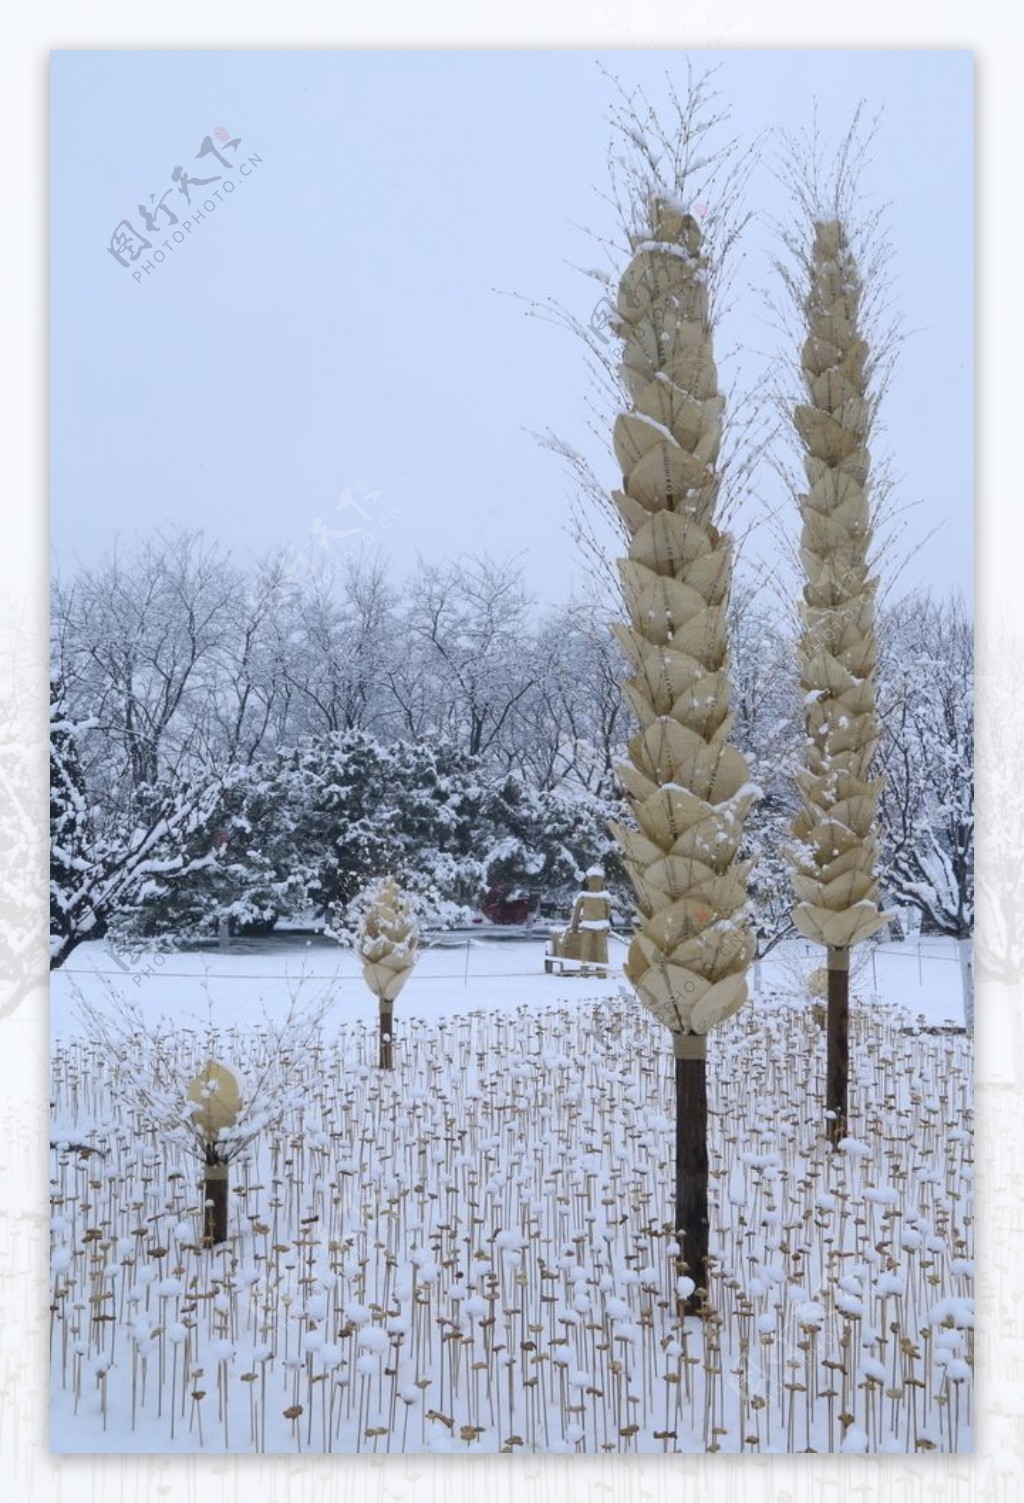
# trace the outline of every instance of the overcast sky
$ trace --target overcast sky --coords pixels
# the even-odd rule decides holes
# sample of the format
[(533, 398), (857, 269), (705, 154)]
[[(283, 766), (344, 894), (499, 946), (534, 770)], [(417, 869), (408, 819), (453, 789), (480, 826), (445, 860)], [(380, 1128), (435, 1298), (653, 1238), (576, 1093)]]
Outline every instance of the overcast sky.
[[(907, 513), (906, 544), (929, 538), (901, 579), (971, 592), (973, 561), (973, 59), (965, 52), (568, 52), (100, 52), (55, 54), (52, 81), (52, 551), (62, 570), (93, 562), (119, 540), (172, 523), (204, 529), (242, 558), (280, 546), (303, 558), (358, 547), (357, 531), (393, 553), (399, 567), (464, 551), (520, 555), (531, 589), (548, 604), (586, 587), (586, 569), (570, 531), (570, 477), (533, 434), (550, 429), (587, 454), (609, 485), (617, 479), (609, 449), (588, 432), (586, 369), (580, 344), (558, 327), (527, 317), (522, 298), (553, 298), (587, 322), (599, 297), (596, 285), (574, 268), (596, 262), (584, 226), (605, 234), (615, 228), (606, 204), (609, 85), (598, 66), (663, 98), (665, 70), (681, 81), (687, 60), (722, 63), (717, 82), (737, 133), (749, 139), (768, 127), (805, 128), (816, 97), (823, 133), (838, 138), (861, 97), (884, 113), (864, 185), (871, 202), (889, 201), (895, 300), (909, 330), (884, 416)], [(750, 206), (758, 213), (718, 345), (764, 352), (773, 344), (756, 291), (771, 279), (768, 221), (781, 195), (766, 167), (750, 182)], [(150, 249), (123, 265), (107, 250), (121, 220), (143, 232), (140, 203), (155, 217)], [(191, 210), (172, 174), (187, 173)], [(763, 499), (776, 499), (765, 471)]]

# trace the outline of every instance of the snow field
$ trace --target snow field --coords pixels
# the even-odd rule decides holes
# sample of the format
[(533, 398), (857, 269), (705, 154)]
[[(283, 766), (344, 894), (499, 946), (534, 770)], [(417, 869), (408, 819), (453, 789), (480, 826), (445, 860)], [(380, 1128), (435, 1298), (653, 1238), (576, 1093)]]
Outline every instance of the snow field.
[[(97, 941), (80, 945), (68, 964), (53, 974), (51, 985), (53, 1033), (62, 1036), (75, 1029), (78, 998), (107, 1006), (111, 992), (137, 999), (149, 1017), (164, 1014), (203, 1026), (213, 1007), (219, 1022), (249, 1025), (259, 1017), (282, 1018), (296, 993), (301, 999), (328, 987), (333, 1015), (346, 1021), (364, 1017), (373, 1004), (355, 951), (319, 941), (309, 945), (296, 936), (295, 942), (271, 947), (235, 942), (229, 954), (210, 950), (122, 954)], [(582, 987), (587, 997), (617, 997), (624, 982), (621, 968), (627, 945), (618, 933), (610, 937), (608, 978), (562, 981), (543, 973), (544, 939), (487, 939), (472, 934), (420, 949), (414, 971), (396, 1006), (399, 1016), (433, 1020), (475, 1010), (513, 1010), (522, 1005), (545, 1007)], [(854, 999), (872, 1005), (878, 997), (903, 1006), (911, 1017), (923, 1016), (929, 1023), (963, 1025), (964, 1015), (956, 941), (936, 937), (914, 942), (856, 947), (850, 984)], [(821, 948), (795, 938), (783, 942), (750, 970), (750, 990), (806, 997), (809, 979), (824, 960)]]
[[(115, 1051), (80, 1034), (54, 1044), (52, 1086), (56, 1142), (89, 1142), (98, 1155), (60, 1146), (52, 1157), (51, 1442), (56, 1451), (815, 1451), (968, 1450), (973, 1432), (971, 1047), (963, 1035), (918, 1033), (894, 1007), (853, 1008), (851, 1050), (851, 1138), (832, 1154), (822, 1132), (824, 1037), (809, 1008), (765, 998), (715, 1032), (709, 1046), (712, 1314), (681, 1318), (670, 1229), (674, 1111), (668, 1038), (635, 1002), (607, 997), (427, 1019), (396, 1016), (395, 1071), (376, 1070), (376, 1017), (281, 1030), (268, 1023), (137, 1028)], [(262, 1112), (262, 1130), (231, 1166), (230, 1242), (215, 1250), (201, 1246), (200, 1172), (188, 1135), (155, 1121), (151, 1103), (178, 1101), (209, 1054), (229, 1065)]]

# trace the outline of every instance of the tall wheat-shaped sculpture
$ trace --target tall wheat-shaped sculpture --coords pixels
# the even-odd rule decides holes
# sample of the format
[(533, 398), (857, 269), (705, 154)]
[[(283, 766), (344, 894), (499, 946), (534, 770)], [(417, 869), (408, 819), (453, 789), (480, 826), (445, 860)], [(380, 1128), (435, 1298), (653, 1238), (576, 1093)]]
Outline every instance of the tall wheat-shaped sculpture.
[(614, 498), (630, 537), (629, 554), (619, 565), (629, 623), (615, 628), (632, 673), (624, 687), (640, 724), (620, 772), (639, 830), (613, 826), (635, 886), (640, 914), (625, 968), (643, 1003), (672, 1032), (676, 1064), (676, 1226), (683, 1260), (699, 1289), (706, 1289), (708, 1252), (706, 1034), (739, 1009), (746, 998), (745, 974), (756, 945), (738, 916), (746, 901), (747, 863), (737, 859), (744, 817), (757, 792), (748, 784), (747, 765), (730, 738), (726, 610), (731, 571), (731, 543), (714, 523), (721, 481), (717, 469), (724, 409), (713, 353), (702, 229), (687, 210), (656, 194), (649, 202), (649, 225), (631, 240), (634, 254), (619, 284), (617, 330), (623, 340), (621, 376), (632, 406), (615, 421), (614, 446), (624, 479)]
[(801, 554), (804, 570), (800, 656), (805, 705), (805, 769), (797, 776), (802, 807), (794, 827), (795, 842), (790, 851), (797, 902), (793, 920), (802, 934), (827, 948), (828, 982), (827, 1109), (833, 1142), (847, 1130), (849, 951), (881, 926), (874, 872), (879, 847), (874, 829), (881, 779), (870, 777), (870, 765), (880, 734), (875, 705), (874, 599), (878, 582), (870, 575), (868, 555), (872, 539), (868, 493), (869, 454), (867, 447), (873, 408), (868, 392), (869, 348), (857, 329), (862, 284), (840, 219), (816, 222), (803, 310), (807, 333), (800, 361), (809, 401), (794, 411), (809, 490), (798, 497), (802, 517)]

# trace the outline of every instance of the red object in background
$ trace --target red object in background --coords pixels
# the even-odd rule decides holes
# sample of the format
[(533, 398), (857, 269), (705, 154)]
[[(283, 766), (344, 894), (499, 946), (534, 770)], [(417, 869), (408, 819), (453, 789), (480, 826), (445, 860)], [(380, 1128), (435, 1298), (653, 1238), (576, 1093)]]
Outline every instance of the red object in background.
[(228, 831), (219, 829), (213, 832), (213, 841), (215, 846), (219, 849), (227, 845), (229, 838)]
[(222, 126), (218, 126), (214, 131), (214, 134), (217, 139), (223, 142), (227, 141), (230, 134), (228, 130)]
[(513, 894), (508, 886), (499, 885), (489, 888), (481, 902), (481, 911), (488, 920), (495, 924), (526, 924), (531, 910), (530, 896), (517, 891)]

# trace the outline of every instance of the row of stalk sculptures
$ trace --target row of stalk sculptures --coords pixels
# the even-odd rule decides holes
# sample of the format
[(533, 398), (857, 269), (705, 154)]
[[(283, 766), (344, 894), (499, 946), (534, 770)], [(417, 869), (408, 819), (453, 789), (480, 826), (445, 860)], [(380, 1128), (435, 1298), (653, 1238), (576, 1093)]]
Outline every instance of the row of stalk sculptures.
[[(625, 407), (614, 423), (614, 447), (624, 479), (613, 497), (631, 541), (619, 567), (627, 619), (615, 628), (630, 671), (623, 687), (638, 723), (619, 773), (636, 826), (613, 826), (636, 891), (637, 920), (625, 968), (637, 996), (673, 1037), (676, 1093), (675, 1226), (682, 1264), (695, 1283), (689, 1309), (702, 1310), (707, 1281), (708, 1207), (706, 1044), (709, 1032), (743, 1006), (756, 940), (744, 921), (750, 863), (739, 858), (745, 816), (757, 796), (743, 754), (732, 744), (727, 617), (733, 543), (717, 523), (722, 479), (719, 468), (725, 400), (719, 391), (708, 299), (709, 265), (699, 224), (676, 201), (653, 194), (616, 297)], [(792, 414), (803, 452), (806, 487), (798, 496), (804, 576), (800, 660), (806, 719), (805, 764), (798, 776), (800, 808), (789, 849), (798, 931), (827, 950), (828, 989), (826, 1130), (833, 1144), (846, 1132), (849, 951), (884, 923), (877, 901), (875, 816), (881, 781), (869, 775), (878, 733), (875, 709), (873, 608), (877, 581), (870, 575), (869, 436), (872, 412), (869, 348), (857, 329), (862, 285), (841, 221), (814, 223), (803, 306), (806, 336), (800, 357), (807, 398)], [(380, 1066), (392, 1067), (393, 1004), (416, 960), (416, 925), (394, 883), (384, 882), (366, 914), (359, 945), (366, 981), (380, 1001)], [(195, 1098), (209, 1103), (211, 1076)], [(214, 1130), (208, 1159), (218, 1175)], [(227, 1235), (222, 1217), (210, 1236)], [(214, 1210), (224, 1197), (215, 1181)]]
[[(623, 383), (631, 404), (615, 421), (614, 442), (624, 479), (614, 498), (630, 538), (628, 558), (619, 564), (629, 620), (617, 632), (632, 672), (624, 688), (639, 723), (620, 773), (638, 829), (615, 829), (636, 889), (640, 921), (625, 966), (640, 999), (672, 1034), (676, 1071), (676, 1229), (700, 1307), (708, 1253), (706, 1042), (709, 1031), (741, 1008), (756, 940), (743, 920), (750, 863), (738, 858), (744, 819), (757, 794), (731, 732), (727, 614), (732, 543), (716, 523), (721, 484), (718, 467), (724, 405), (713, 355), (708, 298), (709, 267), (696, 219), (665, 198), (655, 197), (618, 291)], [(833, 1143), (846, 1134), (849, 950), (884, 924), (877, 902), (875, 814), (882, 781), (869, 776), (876, 743), (874, 601), (877, 582), (870, 574), (869, 433), (873, 411), (868, 347), (858, 330), (862, 283), (841, 221), (814, 223), (802, 309), (806, 336), (799, 356), (807, 399), (792, 414), (803, 452), (806, 487), (798, 496), (804, 576), (800, 662), (805, 709), (805, 763), (798, 777), (800, 809), (789, 850), (798, 931), (828, 951), (827, 1129)]]

